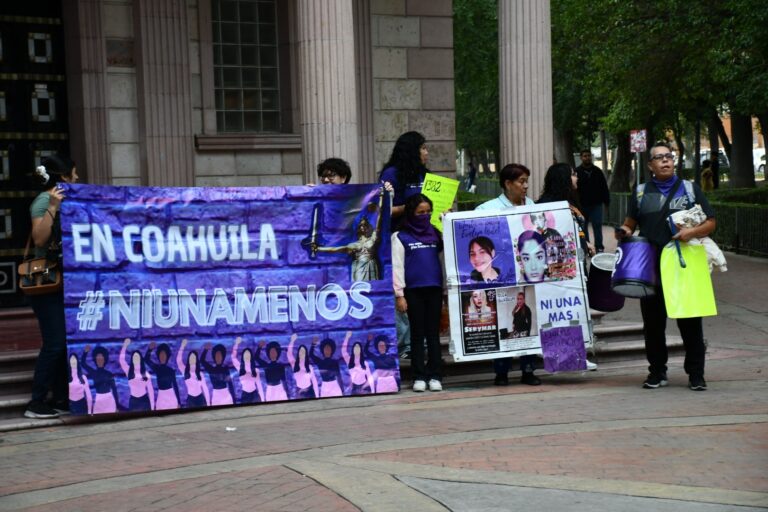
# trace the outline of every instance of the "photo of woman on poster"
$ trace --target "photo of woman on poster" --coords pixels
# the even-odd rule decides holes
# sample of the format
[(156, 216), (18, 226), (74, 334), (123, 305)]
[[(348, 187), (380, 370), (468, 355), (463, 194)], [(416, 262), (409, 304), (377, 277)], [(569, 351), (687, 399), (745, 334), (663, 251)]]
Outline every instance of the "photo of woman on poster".
[(471, 282), (492, 283), (497, 282), (501, 274), (501, 270), (493, 265), (496, 255), (495, 245), (490, 238), (483, 236), (473, 238), (469, 243), (468, 248), (469, 260), (473, 268), (469, 277)]
[[(536, 322), (536, 311), (529, 306), (536, 303), (536, 288), (532, 286), (505, 288), (497, 290), (497, 304), (499, 329), (503, 339), (513, 339), (535, 337), (538, 333)], [(519, 347), (528, 348), (528, 345), (521, 345)]]
[(543, 236), (545, 242), (544, 246), (545, 248), (546, 260), (548, 267), (563, 264), (567, 257), (566, 244), (562, 235), (554, 227), (554, 219), (550, 212), (535, 212), (529, 214), (530, 219), (533, 229)]
[(466, 307), (466, 324), (483, 324), (492, 323), (494, 320), (494, 311), (488, 303), (487, 294), (486, 290), (474, 290), (469, 297), (469, 303)]
[(531, 310), (525, 302), (525, 293), (521, 291), (517, 295), (516, 304), (513, 313), (513, 338), (530, 336), (532, 323), (532, 315)]
[(536, 231), (524, 231), (517, 240), (517, 255), (520, 267), (521, 281), (528, 283), (536, 283), (543, 282), (547, 274), (547, 258), (545, 250), (545, 240), (543, 236)]

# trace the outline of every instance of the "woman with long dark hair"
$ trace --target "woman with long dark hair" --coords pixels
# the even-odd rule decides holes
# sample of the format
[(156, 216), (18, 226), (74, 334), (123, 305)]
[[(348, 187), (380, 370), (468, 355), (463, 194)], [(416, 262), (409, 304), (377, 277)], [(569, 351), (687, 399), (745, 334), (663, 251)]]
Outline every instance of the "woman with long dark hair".
[(426, 165), (428, 161), (429, 154), (424, 136), (416, 131), (411, 131), (402, 134), (397, 140), (388, 161), (384, 165), (380, 173), (379, 180), (384, 183), (390, 183), (394, 190), (391, 214), (393, 219), (392, 232), (396, 226), (395, 219), (402, 216), (405, 210), (405, 201), (413, 195), (421, 192), (425, 176), (428, 171)]
[(585, 219), (581, 211), (577, 191), (577, 175), (575, 170), (567, 163), (558, 163), (549, 167), (545, 176), (543, 189), (537, 204), (561, 201), (567, 201), (574, 219), (579, 229), (579, 239), (584, 252), (590, 254), (594, 254), (594, 246), (590, 243), (586, 241), (585, 232)]
[[(24, 415), (29, 418), (57, 418), (60, 412), (69, 411), (67, 378), (67, 352), (63, 289), (55, 293), (29, 296), (27, 298), (38, 320), (42, 338), (42, 346), (35, 366), (32, 389), (32, 396)], [(32, 201), (30, 212), (32, 229), (31, 236), (36, 257), (43, 257), (58, 263), (58, 269), (62, 269), (61, 260), (61, 231), (59, 211), (64, 195), (60, 186), (63, 183), (76, 183), (79, 179), (74, 162), (65, 156), (59, 154), (44, 158), (34, 172), (34, 177), (44, 190)], [(52, 406), (45, 402), (50, 390), (52, 394)]]

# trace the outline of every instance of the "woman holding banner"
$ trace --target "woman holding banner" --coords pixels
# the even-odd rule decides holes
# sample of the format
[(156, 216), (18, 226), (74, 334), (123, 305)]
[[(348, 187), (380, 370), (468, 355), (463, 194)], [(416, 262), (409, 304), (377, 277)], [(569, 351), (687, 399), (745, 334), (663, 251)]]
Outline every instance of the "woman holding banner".
[[(67, 381), (67, 352), (63, 289), (53, 293), (37, 295), (28, 295), (27, 298), (38, 320), (42, 339), (42, 345), (35, 367), (32, 388), (32, 396), (24, 414), (26, 418), (57, 418), (60, 412), (69, 412)], [(42, 159), (41, 165), (36, 168), (34, 177), (44, 190), (33, 201), (30, 207), (30, 213), (32, 229), (30, 237), (34, 245), (35, 257), (56, 261), (61, 270), (61, 231), (59, 211), (64, 195), (60, 187), (60, 183), (76, 183), (79, 179), (74, 162), (65, 156), (56, 154)], [(52, 404), (46, 403), (48, 391), (52, 392)]]
[[(534, 204), (533, 200), (527, 197), (528, 183), (531, 171), (521, 164), (512, 163), (503, 167), (499, 174), (499, 182), (502, 192), (498, 197), (479, 205), (475, 210), (501, 210), (510, 209), (521, 206)], [(540, 379), (534, 375), (536, 356), (527, 355), (520, 358), (520, 363), (522, 372), (521, 383), (534, 386), (542, 384)], [(494, 359), (494, 370), (496, 374), (494, 385), (508, 385), (508, 372), (513, 358)]]

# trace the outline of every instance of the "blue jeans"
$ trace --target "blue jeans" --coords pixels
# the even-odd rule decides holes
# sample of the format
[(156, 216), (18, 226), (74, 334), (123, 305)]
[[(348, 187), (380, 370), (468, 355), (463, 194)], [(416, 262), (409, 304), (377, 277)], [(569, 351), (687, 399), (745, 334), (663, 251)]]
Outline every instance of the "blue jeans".
[(63, 291), (59, 293), (34, 296), (28, 296), (27, 298), (37, 318), (42, 337), (42, 346), (35, 366), (32, 389), (32, 401), (41, 402), (45, 401), (50, 390), (55, 401), (68, 400), (67, 349)]
[[(512, 362), (514, 358), (508, 357), (510, 358), (501, 358), (493, 360), (493, 366), (496, 374), (502, 376), (507, 376)], [(533, 373), (535, 366), (537, 355), (527, 355), (519, 357), (521, 371), (527, 373)]]
[(584, 229), (587, 242), (590, 241), (588, 226), (591, 222), (594, 232), (594, 242), (596, 250), (604, 250), (602, 228), (603, 222), (603, 203), (584, 208), (585, 224)]
[(407, 313), (402, 313), (395, 311), (396, 328), (398, 344), (398, 353), (402, 354), (405, 352), (410, 352), (410, 325), (408, 319)]

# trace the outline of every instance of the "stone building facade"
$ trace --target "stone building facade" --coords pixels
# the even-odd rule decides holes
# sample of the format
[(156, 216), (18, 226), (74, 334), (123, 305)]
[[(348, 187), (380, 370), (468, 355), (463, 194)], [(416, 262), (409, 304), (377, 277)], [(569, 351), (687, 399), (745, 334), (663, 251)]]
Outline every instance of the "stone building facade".
[[(92, 54), (92, 46), (103, 46), (103, 61), (93, 69), (80, 69), (103, 94), (94, 96), (82, 88), (69, 96), (82, 94), (82, 109), (71, 117), (104, 115), (104, 131), (87, 134), (71, 133), (72, 153), (79, 162), (84, 162), (88, 181), (121, 185), (265, 186), (302, 184), (313, 179), (314, 165), (328, 156), (339, 156), (351, 162), (355, 182), (372, 182), (400, 133), (418, 129), (429, 139), (432, 170), (447, 172), (455, 170), (455, 143), (453, 81), (452, 1), (408, 0), (325, 0), (318, 2), (299, 0), (254, 1), (184, 0), (72, 0), (80, 6), (77, 19), (69, 20), (81, 30), (69, 40), (68, 53)], [(232, 45), (222, 42), (238, 39), (223, 32), (235, 26), (231, 18), (256, 19), (242, 13), (256, 3), (260, 31), (263, 18), (275, 23), (279, 125), (249, 127), (247, 121), (240, 125), (220, 127), (228, 100), (216, 96), (234, 89), (215, 73), (230, 71), (229, 62), (240, 68), (242, 85), (245, 78), (247, 44), (242, 43), (239, 55), (230, 60), (215, 53)], [(267, 96), (254, 94), (253, 102), (267, 102)], [(240, 41), (246, 41), (245, 32), (241, 21)], [(237, 5), (238, 13), (222, 12)], [(253, 46), (258, 52), (269, 46)], [(87, 18), (95, 18), (91, 24), (82, 22)]]

